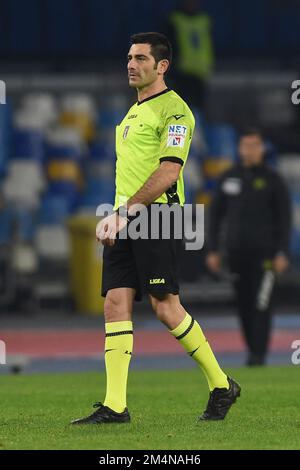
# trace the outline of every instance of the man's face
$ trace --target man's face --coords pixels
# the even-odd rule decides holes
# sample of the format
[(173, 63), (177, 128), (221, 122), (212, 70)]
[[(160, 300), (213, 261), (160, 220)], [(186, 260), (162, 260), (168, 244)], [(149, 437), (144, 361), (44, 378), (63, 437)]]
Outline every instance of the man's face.
[(239, 144), (239, 154), (241, 159), (244, 166), (252, 166), (259, 165), (263, 161), (265, 149), (263, 141), (259, 135), (251, 135), (247, 136), (241, 137)]
[(146, 87), (150, 85), (156, 81), (159, 75), (163, 74), (164, 70), (162, 69), (163, 63), (168, 61), (161, 61), (156, 65), (155, 60), (151, 53), (151, 48), (150, 44), (133, 44), (130, 49), (128, 55), (128, 66), (127, 64), (129, 82), (129, 86), (139, 89)]

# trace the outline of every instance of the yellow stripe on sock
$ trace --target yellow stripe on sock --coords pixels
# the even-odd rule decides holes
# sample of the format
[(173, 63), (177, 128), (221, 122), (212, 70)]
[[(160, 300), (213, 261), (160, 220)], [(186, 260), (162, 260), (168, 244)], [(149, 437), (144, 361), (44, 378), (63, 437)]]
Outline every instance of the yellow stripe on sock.
[(170, 331), (171, 334), (176, 337), (181, 336), (189, 327), (191, 323), (192, 319), (192, 318), (187, 312), (183, 320), (175, 329), (171, 330)]
[(109, 322), (105, 323), (105, 332), (108, 333), (118, 332), (132, 330), (133, 328), (133, 323), (130, 321), (121, 321), (117, 322)]

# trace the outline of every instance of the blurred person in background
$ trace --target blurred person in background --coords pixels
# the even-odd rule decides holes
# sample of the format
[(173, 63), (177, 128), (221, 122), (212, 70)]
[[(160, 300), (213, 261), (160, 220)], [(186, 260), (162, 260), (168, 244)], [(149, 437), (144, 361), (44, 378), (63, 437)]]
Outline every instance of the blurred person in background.
[(212, 37), (211, 32), (211, 20), (209, 16), (201, 11), (199, 0), (182, 0), (178, 9), (171, 12), (167, 19), (167, 23), (165, 27), (167, 35), (170, 39), (173, 46), (173, 58), (174, 66), (171, 75), (175, 88), (181, 96), (193, 106), (203, 109), (205, 102), (205, 91), (207, 83), (212, 73), (214, 62), (214, 54)]
[(242, 330), (248, 349), (247, 365), (264, 365), (267, 354), (271, 330), (272, 302), (276, 277), (285, 271), (289, 264), (288, 257), (291, 221), (291, 208), (288, 190), (281, 176), (274, 170), (267, 166), (264, 160), (265, 149), (263, 136), (258, 129), (248, 129), (240, 137), (238, 150), (241, 161), (224, 173), (217, 185), (211, 205), (208, 238), (208, 254), (206, 260), (208, 268), (215, 274), (221, 270), (220, 242), (221, 227), (225, 224), (225, 247), (228, 257), (229, 268), (232, 274), (237, 297), (237, 306)]

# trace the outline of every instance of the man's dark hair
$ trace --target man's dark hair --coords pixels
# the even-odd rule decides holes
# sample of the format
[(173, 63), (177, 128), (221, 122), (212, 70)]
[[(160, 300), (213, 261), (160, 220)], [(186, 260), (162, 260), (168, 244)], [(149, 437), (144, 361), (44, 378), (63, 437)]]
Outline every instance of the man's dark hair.
[(169, 63), (169, 66), (166, 72), (168, 72), (172, 61), (172, 47), (168, 39), (164, 34), (156, 32), (147, 32), (145, 33), (140, 33), (132, 35), (130, 39), (131, 44), (149, 44), (151, 47), (151, 53), (155, 60), (156, 66), (160, 60), (168, 59)]
[(240, 139), (241, 139), (244, 137), (252, 136), (256, 136), (260, 138), (263, 142), (264, 140), (264, 136), (262, 132), (259, 128), (255, 127), (247, 127), (242, 130), (239, 135)]

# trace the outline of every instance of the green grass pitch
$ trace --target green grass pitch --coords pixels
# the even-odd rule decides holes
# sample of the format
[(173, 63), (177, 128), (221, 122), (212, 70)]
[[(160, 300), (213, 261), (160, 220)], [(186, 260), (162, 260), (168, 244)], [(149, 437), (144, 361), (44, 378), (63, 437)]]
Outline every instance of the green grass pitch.
[(1, 407), (0, 430), (0, 449), (96, 449), (100, 450), (127, 449), (171, 449), (196, 450), (209, 449), (300, 449), (300, 419), (299, 408), (300, 386), (300, 366), (249, 368), (235, 369), (229, 372), (242, 385), (242, 395), (223, 422), (197, 422), (197, 417), (206, 405), (208, 395), (206, 384), (199, 369), (170, 371), (131, 371), (129, 380), (128, 403), (132, 419), (131, 424), (119, 424), (91, 426), (69, 426), (70, 420), (84, 415), (92, 411), (91, 404), (103, 398), (105, 379), (104, 373), (86, 373), (70, 374), (2, 376), (0, 380), (0, 399)]

